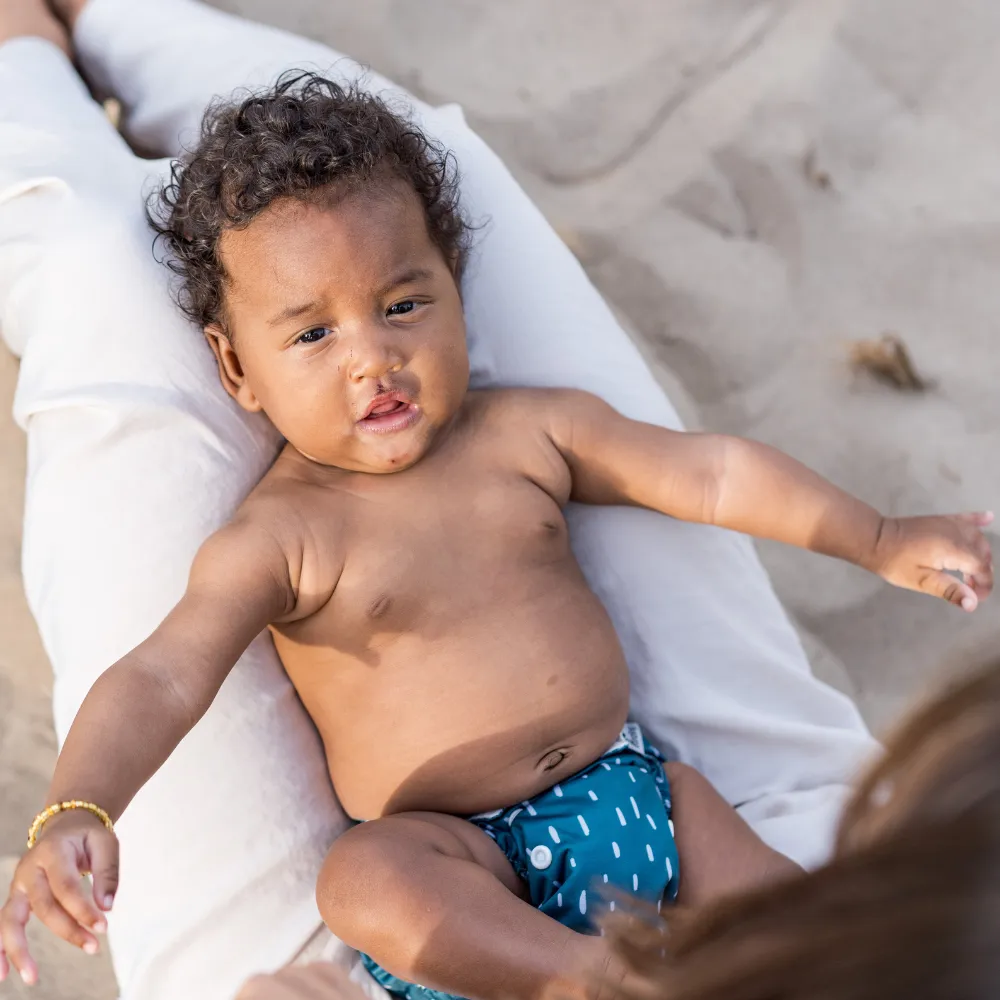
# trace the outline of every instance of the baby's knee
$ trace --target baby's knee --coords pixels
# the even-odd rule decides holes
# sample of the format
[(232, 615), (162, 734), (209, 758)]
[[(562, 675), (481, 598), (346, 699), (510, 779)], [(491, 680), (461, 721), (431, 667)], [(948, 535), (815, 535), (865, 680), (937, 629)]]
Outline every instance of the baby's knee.
[(376, 955), (380, 963), (393, 966), (395, 974), (407, 977), (398, 970), (408, 968), (417, 955), (420, 935), (415, 915), (421, 912), (427, 888), (421, 881), (421, 876), (437, 856), (451, 852), (447, 832), (410, 815), (397, 815), (363, 823), (345, 832), (332, 845), (320, 873), (316, 895), (321, 915), (332, 933), (349, 945), (361, 951)]
[(333, 933), (349, 943), (353, 943), (358, 934), (364, 935), (366, 921), (376, 919), (398, 885), (397, 851), (393, 849), (392, 831), (381, 828), (383, 821), (377, 820), (351, 828), (335, 840), (323, 864), (317, 885), (316, 895), (321, 915)]

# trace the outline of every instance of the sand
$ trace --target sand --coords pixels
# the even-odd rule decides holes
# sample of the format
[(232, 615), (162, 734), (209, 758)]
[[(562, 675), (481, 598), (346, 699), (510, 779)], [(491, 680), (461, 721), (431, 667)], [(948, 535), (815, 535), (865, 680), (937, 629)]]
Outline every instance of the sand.
[[(1000, 507), (1000, 410), (996, 275), (1000, 261), (1000, 65), (995, 58), (1000, 9), (992, 0), (798, 0), (681, 0), (666, 6), (658, 0), (538, 0), (329, 3), (313, 0), (224, 0), (219, 6), (324, 39), (435, 102), (458, 101), (568, 240), (672, 390), (683, 382), (682, 413), (694, 424), (752, 436), (781, 447), (891, 514)], [(911, 699), (999, 636), (1000, 618), (993, 603), (973, 617), (890, 588), (847, 565), (766, 544), (761, 552), (821, 674), (852, 694), (875, 729), (882, 732)], [(41, 801), (54, 753), (48, 706), (49, 670), (23, 599), (18, 572), (25, 441), (7, 416), (0, 424), (0, 883), (21, 849), (25, 824)], [(107, 967), (45, 940), (40, 999), (107, 1000), (115, 994)], [(900, 336), (927, 388), (907, 392), (850, 369), (851, 342), (878, 339), (888, 331)], [(7, 414), (17, 366), (6, 355), (0, 358), (0, 396)]]

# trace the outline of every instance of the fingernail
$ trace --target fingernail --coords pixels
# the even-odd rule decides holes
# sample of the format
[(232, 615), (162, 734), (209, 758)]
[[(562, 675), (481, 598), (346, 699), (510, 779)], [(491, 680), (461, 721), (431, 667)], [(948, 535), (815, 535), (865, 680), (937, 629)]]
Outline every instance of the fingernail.
[(97, 933), (104, 934), (107, 930), (107, 926), (106, 922), (102, 919), (97, 919), (92, 926), (92, 930)]
[(961, 603), (962, 608), (967, 611), (972, 611), (975, 606), (974, 600), (970, 597), (964, 597)]
[(25, 984), (30, 986), (34, 984), (34, 972), (30, 969), (23, 969), (20, 973), (22, 979)]
[(106, 910), (111, 910), (114, 900), (114, 895), (109, 893), (105, 896), (103, 901), (103, 905)]
[(95, 955), (98, 951), (98, 945), (96, 941), (91, 939), (84, 942), (82, 949), (87, 955)]

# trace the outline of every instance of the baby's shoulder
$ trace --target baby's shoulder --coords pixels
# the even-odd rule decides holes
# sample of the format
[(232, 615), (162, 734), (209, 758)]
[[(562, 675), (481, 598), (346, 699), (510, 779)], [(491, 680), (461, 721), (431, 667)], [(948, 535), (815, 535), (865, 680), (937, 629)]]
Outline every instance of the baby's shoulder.
[(472, 410), (477, 411), (488, 421), (500, 423), (505, 427), (531, 425), (544, 426), (554, 413), (564, 408), (570, 399), (584, 394), (577, 390), (554, 387), (502, 387), (470, 391), (469, 403)]
[(561, 503), (567, 499), (570, 486), (568, 466), (552, 438), (553, 413), (557, 411), (566, 390), (539, 388), (500, 388), (479, 391), (470, 394), (471, 419), (469, 423), (474, 435), (474, 445), (480, 460), (486, 460), (515, 472), (543, 488)]
[(324, 604), (338, 583), (344, 565), (344, 521), (337, 510), (338, 492), (272, 467), (239, 508), (233, 520), (256, 533), (263, 532), (274, 539), (284, 555), (291, 588), (295, 596), (294, 610), (280, 621), (286, 623), (306, 618)]

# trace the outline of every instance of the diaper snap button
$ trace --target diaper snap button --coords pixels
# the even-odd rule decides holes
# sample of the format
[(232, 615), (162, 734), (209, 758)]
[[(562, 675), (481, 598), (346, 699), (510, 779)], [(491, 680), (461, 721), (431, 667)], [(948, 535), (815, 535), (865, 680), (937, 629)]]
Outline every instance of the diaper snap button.
[(545, 845), (538, 845), (529, 851), (529, 857), (532, 864), (536, 869), (543, 870), (549, 867), (553, 859), (551, 850)]

